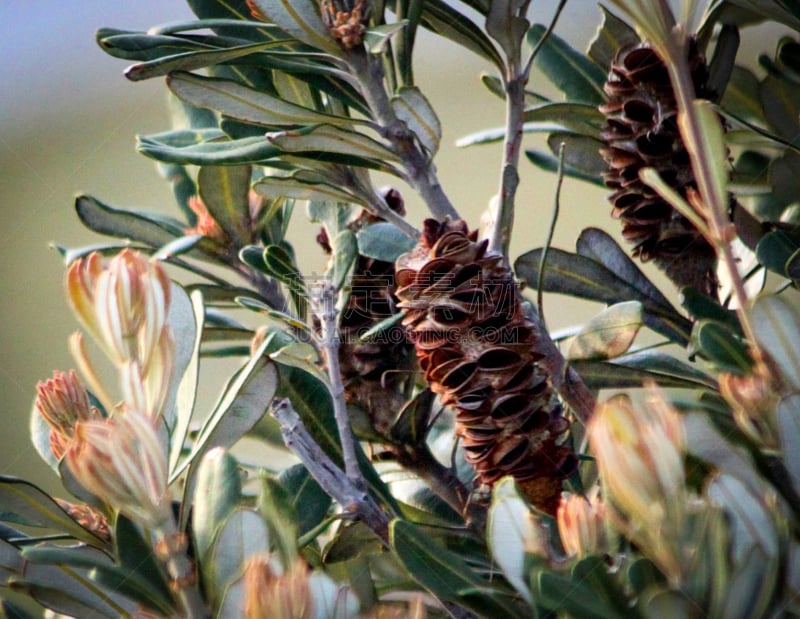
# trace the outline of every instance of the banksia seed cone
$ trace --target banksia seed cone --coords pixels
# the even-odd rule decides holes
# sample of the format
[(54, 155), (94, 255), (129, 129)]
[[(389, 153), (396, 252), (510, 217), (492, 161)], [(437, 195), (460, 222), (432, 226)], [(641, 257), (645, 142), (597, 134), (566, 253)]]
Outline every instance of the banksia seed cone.
[(506, 475), (512, 475), (534, 505), (554, 515), (558, 504), (562, 480), (574, 470), (576, 461), (570, 449), (561, 439), (569, 427), (545, 375), (538, 367), (537, 337), (532, 323), (524, 316), (519, 293), (511, 273), (500, 256), (487, 252), (487, 241), (479, 242), (462, 221), (441, 223), (427, 219), (421, 241), (413, 251), (400, 257), (397, 262), (397, 295), (406, 315), (403, 321), (416, 348), (419, 364), (433, 391), (439, 395), (442, 403), (457, 408), (457, 427), (467, 459), (475, 468), (480, 483), (490, 486)]
[[(394, 420), (406, 400), (403, 386), (409, 375), (409, 367), (412, 362), (411, 347), (407, 341), (404, 328), (398, 323), (364, 341), (360, 338), (376, 325), (397, 313), (395, 290), (395, 267), (393, 263), (358, 255), (353, 271), (350, 294), (346, 305), (341, 312), (339, 328), (340, 346), (339, 350), (340, 366), (347, 401), (368, 413), (374, 430), (386, 438)], [(402, 198), (396, 190), (388, 190), (385, 196), (387, 202), (398, 214), (405, 214)], [(365, 211), (351, 226), (354, 230), (380, 220)], [(332, 251), (324, 228), (316, 239), (328, 255)]]
[[(609, 102), (599, 107), (608, 120), (602, 136), (607, 146), (600, 150), (609, 167), (604, 176), (606, 185), (614, 190), (610, 197), (613, 207), (612, 216), (622, 220), (624, 237), (634, 245), (633, 253), (643, 261), (652, 260), (679, 286), (689, 286), (715, 297), (718, 288), (715, 272), (716, 255), (712, 247), (692, 224), (639, 178), (640, 168), (655, 167), (663, 180), (685, 198), (690, 190), (696, 190), (696, 184), (689, 157), (681, 137), (677, 122), (677, 104), (666, 66), (649, 44), (641, 43), (622, 48), (612, 62), (608, 80), (604, 87)], [(689, 65), (697, 97), (713, 98), (707, 87), (708, 72), (705, 61), (693, 39), (689, 52)]]

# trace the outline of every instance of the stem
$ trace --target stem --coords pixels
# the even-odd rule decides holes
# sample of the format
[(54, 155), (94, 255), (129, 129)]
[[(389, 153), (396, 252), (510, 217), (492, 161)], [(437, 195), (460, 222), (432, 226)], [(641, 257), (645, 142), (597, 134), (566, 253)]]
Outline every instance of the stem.
[(321, 324), (322, 338), (322, 344), (326, 358), (335, 418), (342, 446), (344, 463), (346, 474), (351, 483), (358, 488), (364, 488), (364, 483), (358, 463), (354, 436), (351, 428), (345, 400), (339, 360), (338, 312), (336, 308), (336, 290), (330, 283), (324, 282), (319, 295), (318, 302), (317, 314)]
[(420, 147), (415, 135), (397, 116), (392, 107), (384, 87), (384, 73), (381, 62), (362, 49), (354, 49), (348, 56), (349, 68), (357, 80), (362, 94), (383, 137), (390, 142), (394, 150), (400, 157), (408, 175), (408, 181), (424, 200), (433, 215), (441, 221), (447, 217), (458, 219), (459, 215), (442, 188), (429, 157)]
[(432, 491), (443, 500), (455, 511), (465, 517), (470, 527), (481, 532), (485, 531), (486, 521), (486, 514), (485, 510), (470, 502), (470, 491), (458, 478), (453, 469), (446, 467), (436, 459), (425, 444), (419, 445), (404, 445), (391, 449), (398, 464), (406, 470), (410, 471), (428, 483)]
[(710, 234), (709, 240), (717, 251), (719, 257), (725, 266), (733, 286), (733, 293), (737, 303), (737, 314), (755, 361), (763, 361), (762, 354), (757, 342), (748, 311), (749, 300), (729, 242), (729, 230), (731, 226), (727, 214), (728, 204), (727, 195), (719, 191), (718, 185), (714, 181), (714, 167), (708, 141), (702, 139), (703, 128), (694, 105), (696, 97), (685, 51), (687, 41), (685, 31), (677, 24), (667, 42), (668, 59), (665, 63), (673, 84), (679, 111), (679, 127), (691, 159), (693, 172), (703, 201)]
[(280, 425), (282, 437), (287, 447), (300, 459), (310, 474), (331, 497), (347, 511), (356, 515), (378, 536), (387, 548), (389, 547), (389, 530), (390, 518), (365, 491), (356, 485), (350, 477), (344, 473), (318, 445), (308, 432), (299, 416), (288, 399), (282, 399), (273, 401), (271, 412)]
[(155, 551), (156, 556), (164, 562), (173, 592), (177, 599), (183, 611), (183, 616), (187, 619), (203, 619), (210, 616), (197, 586), (197, 575), (193, 564), (186, 554), (188, 543), (187, 536), (178, 531), (170, 515), (154, 531), (156, 536)]

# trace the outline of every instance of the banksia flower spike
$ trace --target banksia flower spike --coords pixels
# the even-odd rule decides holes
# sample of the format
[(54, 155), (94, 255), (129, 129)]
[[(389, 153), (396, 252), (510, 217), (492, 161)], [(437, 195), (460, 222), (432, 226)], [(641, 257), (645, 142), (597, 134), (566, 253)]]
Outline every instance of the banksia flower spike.
[(81, 421), (96, 420), (102, 419), (102, 415), (95, 407), (90, 404), (88, 393), (79, 380), (75, 371), (65, 372), (55, 371), (53, 378), (37, 383), (37, 395), (34, 406), (36, 410), (48, 424), (50, 428), (50, 449), (56, 459), (60, 459), (73, 437), (76, 424)]
[[(623, 235), (633, 246), (633, 253), (643, 261), (653, 260), (679, 286), (689, 286), (716, 297), (717, 281), (715, 272), (716, 256), (713, 248), (697, 229), (654, 190), (639, 179), (639, 171), (646, 167), (653, 167), (665, 182), (685, 198), (697, 188), (688, 153), (681, 137), (677, 122), (678, 106), (665, 64), (649, 44), (640, 43), (621, 48), (612, 61), (608, 79), (604, 87), (609, 102), (599, 107), (607, 120), (603, 136), (606, 147), (600, 150), (609, 167), (604, 177), (607, 186), (613, 190), (609, 200), (613, 206), (612, 216), (622, 221)], [(708, 73), (705, 61), (693, 39), (689, 48), (689, 65), (697, 97), (708, 99), (714, 98), (707, 86)]]
[(479, 242), (462, 221), (442, 223), (428, 219), (419, 246), (397, 260), (398, 299), (406, 315), (403, 321), (416, 348), (419, 364), (433, 391), (438, 394), (443, 404), (453, 406), (457, 411), (457, 428), (467, 459), (475, 469), (480, 483), (490, 487), (503, 476), (511, 475), (534, 505), (553, 514), (558, 504), (562, 482), (574, 469), (576, 462), (571, 449), (562, 442), (569, 425), (545, 375), (538, 367), (537, 337), (532, 323), (525, 317), (517, 287), (501, 256), (487, 252), (487, 241)]

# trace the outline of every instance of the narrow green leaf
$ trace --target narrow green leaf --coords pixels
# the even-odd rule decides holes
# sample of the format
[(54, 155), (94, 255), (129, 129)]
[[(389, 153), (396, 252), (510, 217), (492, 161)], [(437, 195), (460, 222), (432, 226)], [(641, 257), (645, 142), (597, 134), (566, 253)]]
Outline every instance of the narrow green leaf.
[(785, 277), (789, 277), (788, 268), (789, 262), (800, 248), (800, 230), (775, 230), (764, 235), (756, 246), (756, 255), (760, 263), (768, 269)]
[(290, 493), (281, 483), (266, 473), (262, 473), (260, 477), (260, 489), (257, 502), (258, 508), (268, 527), (273, 546), (281, 558), (281, 563), (286, 566), (291, 565), (295, 562), (298, 556), (298, 549), (297, 540), (299, 533), (298, 527), (299, 513), (296, 509)]
[(194, 336), (192, 340), (184, 339), (182, 345), (192, 344), (189, 360), (178, 385), (175, 397), (175, 418), (170, 436), (169, 467), (170, 472), (174, 472), (180, 458), (191, 420), (196, 400), (199, 375), (199, 365), (200, 349), (203, 338), (205, 314), (204, 299), (202, 291), (196, 290), (190, 294), (190, 300), (194, 317)]
[(598, 139), (601, 139), (605, 119), (596, 106), (569, 102), (548, 102), (526, 108), (523, 118), (526, 123), (540, 123), (549, 122), (560, 127), (564, 131)]
[(364, 43), (371, 54), (382, 54), (386, 52), (391, 41), (397, 37), (408, 24), (408, 20), (404, 19), (390, 24), (383, 24), (373, 27), (367, 29), (364, 34)]
[[(605, 100), (603, 89), (606, 77), (604, 71), (596, 64), (582, 53), (573, 48), (563, 39), (551, 32), (535, 59), (535, 64), (566, 97), (568, 101), (597, 105)], [(533, 48), (537, 45), (546, 31), (546, 27), (536, 23), (528, 32), (528, 42)]]
[(417, 137), (431, 158), (438, 150), (441, 139), (441, 127), (438, 117), (427, 99), (417, 87), (402, 87), (391, 100), (391, 104), (395, 113)]
[(783, 382), (789, 390), (800, 393), (800, 313), (796, 292), (788, 291), (779, 296), (775, 295), (764, 296), (758, 299), (752, 309), (753, 326), (758, 343), (770, 356), (780, 370)]
[[(154, 556), (152, 542), (144, 538), (139, 526), (121, 514), (117, 514), (113, 533), (115, 556), (118, 563), (114, 571), (122, 577), (130, 575), (142, 583), (141, 587), (146, 593), (141, 597), (151, 600), (155, 608), (170, 609), (173, 605), (172, 595), (163, 566)], [(106, 582), (101, 575), (97, 581)]]
[(766, 120), (779, 136), (786, 140), (795, 147), (800, 146), (800, 138), (797, 132), (797, 119), (800, 114), (800, 85), (793, 84), (786, 80), (782, 80), (772, 76), (768, 76), (760, 82), (759, 96)]
[(404, 405), (390, 429), (390, 435), (392, 439), (402, 444), (418, 445), (425, 441), (435, 396), (430, 389), (426, 388)]
[(299, 463), (286, 469), (278, 476), (278, 480), (287, 492), (295, 512), (298, 516), (297, 525), (298, 535), (304, 535), (322, 522), (327, 514), (332, 504), (332, 500), (315, 480), (309, 474), (306, 468)]
[[(557, 172), (560, 168), (558, 159), (550, 154), (535, 150), (526, 150), (525, 154), (529, 161), (539, 168), (548, 172)], [(567, 177), (589, 182), (600, 187), (605, 187), (604, 181), (601, 175), (596, 173), (588, 173), (571, 165), (563, 165), (563, 173)]]
[(198, 186), (200, 196), (209, 213), (226, 234), (239, 246), (244, 246), (251, 241), (251, 229), (249, 197), (252, 168), (248, 165), (241, 166), (203, 166), (198, 173)]
[(196, 50), (161, 57), (133, 65), (125, 70), (125, 76), (132, 81), (138, 81), (166, 75), (172, 71), (191, 71), (248, 56), (266, 49), (272, 46), (284, 44), (280, 42), (268, 42), (234, 46), (226, 49)]
[(287, 286), (298, 316), (303, 319), (307, 313), (308, 296), (305, 281), (297, 266), (293, 256), (281, 245), (271, 245), (263, 249), (263, 261), (266, 272)]
[(486, 29), (488, 33), (502, 48), (507, 58), (519, 59), (521, 45), (530, 24), (524, 16), (520, 16), (520, 10), (527, 7), (526, 3), (520, 0), (493, 0), (490, 4), (489, 11), (486, 18)]
[(79, 218), (86, 227), (98, 233), (118, 238), (125, 238), (155, 247), (162, 246), (184, 235), (184, 231), (178, 223), (163, 218), (111, 207), (90, 196), (82, 195), (76, 198), (75, 208)]
[(554, 154), (559, 153), (562, 142), (565, 146), (564, 151), (564, 161), (570, 168), (579, 170), (588, 176), (599, 176), (609, 168), (600, 153), (600, 148), (604, 146), (603, 142), (592, 137), (572, 133), (554, 132), (549, 135), (547, 139), (548, 146)]
[(45, 527), (55, 531), (65, 533), (92, 546), (103, 548), (106, 544), (92, 533), (82, 527), (69, 516), (48, 494), (29, 482), (10, 476), (0, 475), (0, 520), (20, 523), (38, 527)]
[(312, 182), (286, 176), (264, 176), (254, 184), (254, 190), (262, 196), (273, 198), (277, 196), (299, 200), (305, 200), (317, 202), (347, 202), (364, 203), (362, 198), (340, 187), (326, 183)]
[(179, 98), (201, 108), (211, 109), (238, 120), (266, 127), (287, 126), (294, 126), (306, 124), (319, 124), (350, 125), (365, 121), (322, 113), (244, 86), (230, 80), (203, 77), (188, 73), (178, 72), (170, 75), (167, 80), (168, 86)]
[(379, 142), (361, 133), (348, 129), (331, 125), (318, 125), (307, 130), (295, 131), (285, 131), (266, 134), (266, 139), (281, 151), (289, 153), (306, 153), (325, 152), (377, 160), (397, 161), (401, 160), (393, 151)]
[(222, 448), (214, 448), (203, 456), (197, 469), (195, 489), (192, 504), (192, 527), (197, 555), (202, 560), (211, 547), (214, 536), (228, 514), (232, 512), (242, 499), (240, 475), (236, 460)]
[[(611, 304), (629, 300), (637, 300), (641, 302), (645, 311), (644, 321), (647, 326), (677, 343), (684, 345), (688, 342), (692, 324), (674, 311), (658, 304), (601, 264), (587, 257), (569, 253), (552, 247), (549, 252), (543, 283), (544, 290)], [(515, 262), (514, 266), (516, 274), (531, 287), (536, 287), (542, 250), (536, 249), (521, 255)]]
[(582, 230), (576, 242), (576, 253), (598, 262), (657, 304), (671, 310), (675, 308), (660, 291), (644, 274), (628, 255), (609, 234), (598, 228), (587, 228)]
[(692, 332), (692, 341), (700, 354), (707, 359), (719, 370), (741, 374), (745, 374), (750, 371), (753, 361), (744, 342), (725, 325), (709, 320), (701, 320), (696, 323)]
[(800, 492), (800, 450), (796, 449), (800, 441), (800, 394), (795, 393), (783, 397), (778, 404), (776, 415), (779, 432), (782, 457), (796, 491)]
[(721, 103), (723, 110), (762, 126), (766, 126), (766, 120), (759, 96), (759, 84), (758, 79), (752, 71), (738, 65), (733, 68), (731, 76), (727, 84)]
[(421, 527), (402, 520), (394, 520), (390, 526), (390, 543), (393, 551), (403, 566), (412, 577), (435, 596), (441, 599), (456, 603), (482, 616), (499, 617), (516, 617), (520, 609), (511, 604), (509, 598), (504, 598), (493, 591), (491, 585), (476, 574), (460, 555), (442, 547), (427, 536)]
[(358, 250), (361, 255), (386, 262), (393, 262), (402, 254), (412, 250), (417, 241), (408, 236), (393, 224), (386, 222), (379, 222), (361, 229), (357, 235), (358, 243)]
[(345, 229), (340, 231), (332, 243), (333, 255), (331, 283), (337, 291), (341, 290), (347, 279), (358, 255), (358, 245), (356, 237), (350, 230)]
[(254, 3), (263, 14), (287, 33), (298, 40), (336, 56), (342, 56), (343, 50), (329, 33), (318, 12), (316, 4), (311, 0), (254, 0)]
[(267, 554), (270, 550), (270, 540), (268, 528), (262, 516), (257, 511), (240, 506), (235, 508), (228, 516), (218, 531), (206, 560), (202, 562), (204, 575), (208, 575), (211, 598), (219, 601), (227, 587), (240, 576), (248, 560), (254, 556)]
[(594, 38), (591, 42), (587, 53), (588, 57), (604, 70), (608, 71), (614, 57), (620, 49), (627, 45), (638, 43), (639, 38), (634, 29), (625, 22), (617, 17), (601, 4), (602, 22)]
[(722, 307), (718, 301), (704, 294), (693, 288), (688, 287), (681, 289), (681, 304), (696, 320), (709, 319), (725, 325), (732, 330), (738, 335), (742, 336), (742, 330), (735, 311)]
[(453, 8), (441, 0), (427, 0), (423, 4), (422, 25), (435, 33), (448, 39), (490, 61), (500, 71), (504, 71), (504, 63), (496, 48), (482, 30), (458, 10)]

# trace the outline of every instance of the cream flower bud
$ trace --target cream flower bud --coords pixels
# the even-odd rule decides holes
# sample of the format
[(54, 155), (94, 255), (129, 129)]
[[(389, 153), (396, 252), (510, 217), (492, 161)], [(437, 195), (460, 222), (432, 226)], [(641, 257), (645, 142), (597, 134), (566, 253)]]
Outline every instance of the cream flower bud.
[(245, 608), (244, 616), (248, 619), (259, 619), (265, 617), (277, 619), (310, 619), (316, 615), (309, 585), (309, 573), (307, 568), (301, 561), (294, 564), (282, 575), (276, 574), (267, 555), (254, 556), (248, 563), (243, 573)]
[(54, 371), (53, 378), (44, 381), (40, 381), (37, 385), (37, 396), (34, 406), (50, 427), (50, 445), (52, 453), (59, 460), (73, 436), (75, 426), (78, 422), (103, 418), (98, 410), (90, 404), (88, 393), (79, 380), (74, 370), (67, 372)]
[(614, 510), (615, 522), (624, 534), (644, 548), (674, 582), (679, 581), (681, 572), (681, 535), (686, 523), (688, 497), (685, 488), (685, 474), (683, 462), (684, 435), (681, 418), (677, 412), (665, 402), (658, 391), (651, 390), (648, 406), (635, 408), (627, 396), (617, 396), (599, 405), (588, 427), (588, 431), (592, 449), (596, 457), (607, 503)]
[(606, 552), (608, 545), (605, 533), (605, 507), (596, 494), (586, 497), (576, 494), (564, 493), (557, 511), (557, 524), (562, 545), (568, 555), (581, 557)]
[(125, 248), (105, 264), (97, 252), (75, 261), (69, 268), (67, 276), (67, 289), (69, 301), (79, 319), (100, 344), (112, 360), (119, 363), (129, 360), (137, 360), (143, 367), (147, 367), (161, 337), (169, 304), (169, 279), (160, 265), (138, 252)]
[(120, 366), (120, 377), (123, 401), (132, 408), (144, 412), (149, 418), (156, 420), (164, 411), (168, 399), (174, 371), (174, 345), (169, 328), (165, 327), (162, 332), (162, 336), (152, 356), (149, 366), (146, 373), (138, 360), (131, 360), (124, 362)]
[(168, 513), (166, 498), (167, 484), (167, 459), (165, 447), (160, 439), (154, 422), (143, 414), (133, 409), (119, 411), (110, 419), (79, 422), (75, 429), (75, 437), (65, 455), (66, 462), (75, 477), (88, 490), (108, 504), (132, 517), (152, 526), (158, 525)]

